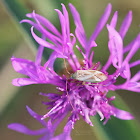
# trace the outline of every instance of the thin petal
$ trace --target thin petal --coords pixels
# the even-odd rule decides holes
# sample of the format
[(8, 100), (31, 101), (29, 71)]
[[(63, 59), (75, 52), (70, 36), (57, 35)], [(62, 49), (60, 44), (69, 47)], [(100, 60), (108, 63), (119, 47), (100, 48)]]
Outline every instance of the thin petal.
[(31, 107), (26, 106), (27, 110), (31, 116), (40, 122), (43, 126), (47, 126), (46, 122), (43, 120), (41, 120), (41, 116), (39, 115), (30, 108)]
[(45, 64), (44, 66), (45, 68), (50, 67), (48, 68), (53, 69), (54, 63), (57, 57), (56, 53), (54, 52), (53, 52), (46, 63)]
[(64, 100), (60, 100), (48, 113), (44, 115), (41, 119), (42, 120), (57, 112), (59, 109), (60, 107), (60, 109), (64, 106), (60, 106), (63, 101)]
[(138, 38), (134, 43), (131, 50), (129, 52), (124, 61), (125, 62), (129, 62), (130, 60), (137, 51), (139, 49), (140, 45)]
[(21, 23), (28, 23), (33, 26), (39, 31), (41, 32), (41, 31), (37, 24), (32, 21), (27, 19), (24, 19), (19, 22)]
[(87, 42), (87, 40), (86, 35), (81, 21), (80, 16), (78, 12), (74, 6), (70, 3), (69, 6), (71, 12), (74, 19), (74, 22), (76, 26), (76, 35), (78, 39), (78, 40), (82, 41), (83, 44), (82, 45), (85, 49)]
[(59, 49), (57, 47), (50, 43), (39, 37), (34, 33), (33, 28), (32, 26), (31, 31), (32, 35), (37, 42), (38, 43), (43, 46), (54, 50), (54, 51), (58, 51), (56, 52), (61, 53), (61, 51), (59, 51)]
[(76, 64), (76, 66), (78, 70), (81, 66), (78, 60), (76, 55), (75, 54), (73, 50), (73, 45), (71, 43), (67, 43), (67, 44), (69, 47), (70, 49), (71, 47), (70, 52), (71, 56), (73, 59), (75, 66)]
[(112, 61), (112, 56), (110, 55), (108, 59), (108, 60), (104, 66), (103, 65), (102, 71), (106, 71), (110, 66)]
[[(36, 17), (40, 22), (42, 24), (53, 33), (60, 37), (61, 37), (61, 34), (60, 33), (56, 28), (49, 20), (44, 17), (40, 15), (36, 14)], [(30, 18), (34, 18), (33, 15), (33, 13), (29, 13), (25, 15)]]
[(128, 81), (130, 79), (131, 75), (130, 67), (129, 63), (125, 62), (126, 63), (123, 63), (121, 75), (122, 77), (127, 79)]
[(54, 52), (53, 51), (49, 58), (47, 62), (44, 64), (44, 68), (48, 68), (53, 69), (55, 60), (57, 59), (55, 58), (67, 58), (67, 57), (63, 55), (59, 55), (58, 53)]
[(108, 25), (107, 26), (109, 33), (109, 44), (108, 42), (109, 49), (113, 59), (112, 60), (113, 66), (117, 68), (120, 68), (122, 64), (123, 56), (123, 42), (118, 32), (112, 27)]
[(15, 86), (23, 86), (33, 84), (37, 84), (39, 82), (29, 79), (31, 78), (15, 78), (17, 79), (13, 79), (12, 84)]
[(134, 115), (133, 117), (129, 112), (118, 109), (114, 107), (113, 106), (113, 110), (115, 114), (115, 118), (116, 117), (123, 120), (130, 120), (134, 119)]
[(137, 40), (140, 40), (140, 33), (139, 33), (136, 38), (132, 41), (123, 49), (123, 53), (125, 53), (129, 51)]
[(25, 126), (21, 124), (17, 123), (11, 123), (13, 124), (9, 124), (8, 127), (10, 129), (14, 130), (18, 132), (23, 133), (27, 135), (41, 135), (45, 133), (46, 131), (46, 129), (45, 128), (38, 130), (34, 130), (34, 131), (29, 129)]
[(110, 15), (112, 7), (110, 3), (109, 3), (106, 8), (103, 15), (102, 16), (97, 24), (97, 25), (94, 31), (89, 40), (89, 42), (92, 42), (90, 41), (95, 40), (98, 35), (105, 25)]
[(53, 137), (54, 136), (50, 136), (50, 133), (48, 134), (47, 134), (40, 138), (39, 140), (51, 140), (49, 139)]
[(84, 53), (77, 44), (76, 47), (80, 52), (83, 56), (85, 61), (86, 59), (87, 61), (87, 58)]
[(74, 34), (71, 33), (70, 36), (73, 37), (72, 42), (71, 41), (72, 47), (76, 42), (76, 36), (75, 38)]
[(133, 67), (138, 66), (136, 65), (140, 65), (140, 60), (137, 60), (137, 61), (130, 63), (130, 68)]
[(75, 24), (78, 30), (80, 31), (84, 38), (86, 38), (84, 29), (81, 21), (80, 16), (78, 12), (74, 6), (70, 3), (69, 6), (71, 12), (74, 19)]
[(52, 140), (72, 140), (70, 135), (71, 133), (71, 132), (73, 125), (72, 121), (69, 121), (64, 128), (63, 133), (51, 139)]
[(131, 78), (131, 82), (135, 82), (140, 80), (140, 71), (139, 71)]
[(64, 16), (66, 24), (66, 32), (68, 36), (67, 35), (68, 39), (68, 43), (70, 40), (70, 30), (69, 23), (69, 19), (68, 10), (67, 12), (66, 8), (64, 4), (61, 4), (62, 6)]
[(79, 31), (77, 27), (76, 26), (75, 33), (75, 34), (82, 47), (85, 48), (86, 46), (86, 40), (84, 40), (82, 35)]
[(27, 70), (28, 69), (33, 69), (31, 70), (36, 71), (36, 69), (35, 65), (33, 61), (27, 60), (25, 59), (12, 57), (11, 59), (14, 70), (19, 73), (26, 75), (28, 75)]
[(121, 26), (119, 31), (120, 35), (122, 38), (122, 40), (125, 36), (128, 30), (130, 25), (131, 25), (132, 19), (132, 11), (129, 11), (129, 12), (125, 18)]
[(66, 43), (66, 37), (67, 39), (66, 32), (66, 24), (65, 19), (62, 13), (60, 13), (62, 12), (57, 9), (54, 10), (58, 13), (61, 25), (62, 34), (64, 43)]
[(73, 122), (71, 121), (69, 121), (64, 128), (64, 132), (67, 133), (71, 134), (70, 133), (71, 131), (73, 126)]
[(114, 29), (116, 27), (118, 15), (118, 12), (116, 11), (113, 16), (112, 21), (111, 19), (110, 26), (112, 26)]
[[(66, 136), (68, 135), (62, 133), (62, 134), (59, 135), (55, 137), (50, 139), (51, 140), (72, 140), (70, 136)], [(44, 140), (44, 139), (43, 138), (43, 140)]]
[[(36, 65), (41, 66), (41, 61), (43, 53), (44, 47), (45, 46), (40, 45), (37, 52), (35, 63)], [(42, 39), (45, 40), (45, 36), (43, 35), (42, 34)]]
[(93, 59), (94, 51), (92, 51), (90, 56), (89, 61), (90, 67), (92, 67), (92, 66), (93, 62), (92, 64)]

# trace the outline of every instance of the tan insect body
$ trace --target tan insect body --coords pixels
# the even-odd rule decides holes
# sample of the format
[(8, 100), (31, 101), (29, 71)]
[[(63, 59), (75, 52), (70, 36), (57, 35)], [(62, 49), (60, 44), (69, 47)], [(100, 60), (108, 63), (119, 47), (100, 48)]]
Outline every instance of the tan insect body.
[(77, 70), (72, 76), (72, 78), (80, 81), (87, 82), (96, 83), (104, 81), (107, 79), (107, 76), (103, 73), (101, 71), (93, 70)]

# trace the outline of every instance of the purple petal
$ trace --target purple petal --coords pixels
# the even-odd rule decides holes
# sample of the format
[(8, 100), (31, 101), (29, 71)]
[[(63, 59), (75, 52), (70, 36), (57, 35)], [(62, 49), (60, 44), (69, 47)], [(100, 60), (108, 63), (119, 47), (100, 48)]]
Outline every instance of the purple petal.
[(15, 86), (23, 86), (33, 84), (37, 84), (39, 82), (29, 79), (31, 78), (15, 78), (17, 79), (13, 79), (12, 84)]
[(113, 106), (113, 110), (115, 114), (115, 118), (116, 117), (123, 120), (131, 120), (135, 118), (129, 113), (129, 112), (118, 109), (114, 107)]
[(92, 68), (93, 59), (94, 51), (92, 51), (89, 59), (89, 63)]
[(29, 129), (25, 126), (21, 124), (17, 123), (11, 123), (13, 124), (9, 124), (8, 127), (10, 129), (14, 130), (18, 132), (23, 133), (27, 135), (41, 135), (45, 133), (46, 132), (46, 128), (45, 128), (38, 130), (34, 130), (34, 131)]
[(64, 128), (64, 132), (67, 133), (71, 134), (70, 133), (71, 131), (73, 126), (73, 122), (71, 121), (69, 121)]
[(112, 61), (112, 56), (110, 55), (108, 59), (108, 60), (104, 66), (103, 65), (102, 71), (106, 71), (110, 66)]
[(90, 46), (90, 48), (95, 47), (97, 47), (97, 45), (95, 41), (93, 40), (92, 39)]
[(78, 45), (76, 45), (76, 47), (80, 52), (83, 56), (85, 61), (86, 59), (87, 61), (87, 58)]
[[(37, 14), (35, 14), (37, 19), (38, 19), (38, 22), (39, 20), (41, 24), (42, 24), (53, 33), (60, 37), (61, 37), (61, 34), (60, 33), (50, 21), (44, 17)], [(29, 13), (25, 15), (30, 18), (34, 18), (33, 15), (33, 13)]]
[(74, 63), (76, 66), (78, 70), (81, 66), (78, 60), (76, 55), (75, 54), (73, 50), (73, 47), (71, 43), (67, 43), (67, 45), (68, 45), (70, 49), (70, 53)]
[(62, 105), (61, 107), (61, 105), (63, 101), (64, 100), (59, 100), (59, 101), (48, 113), (44, 115), (41, 119), (42, 120), (46, 118), (55, 113), (63, 107)]
[[(51, 140), (72, 140), (70, 136), (68, 134), (68, 136), (65, 134), (61, 134), (55, 137), (50, 139)], [(45, 140), (44, 138), (43, 140)]]
[(124, 48), (123, 53), (125, 53), (129, 51), (137, 40), (140, 40), (140, 33), (139, 33), (136, 38), (132, 41)]
[(68, 58), (66, 56), (57, 54), (56, 52), (52, 52), (52, 53), (49, 58), (47, 62), (44, 64), (44, 68), (49, 68), (53, 70), (54, 63), (57, 57), (58, 58)]
[[(131, 91), (140, 93), (140, 84), (139, 82), (138, 85), (139, 87), (126, 87), (121, 89), (125, 89)], [(128, 86), (129, 86), (129, 85), (128, 84)]]
[(69, 37), (70, 33), (69, 20), (68, 10), (67, 12), (66, 8), (64, 4), (61, 4), (62, 6), (64, 16), (66, 24), (66, 32), (68, 36), (68, 42), (70, 42), (70, 35)]
[(91, 122), (89, 114), (89, 110), (87, 109), (85, 109), (83, 110), (84, 114), (84, 120), (91, 126), (93, 126), (92, 122)]
[(56, 53), (54, 52), (53, 52), (46, 63), (44, 65), (45, 68), (50, 67), (48, 68), (53, 69), (53, 66), (55, 61), (57, 57)]
[(140, 71), (139, 71), (131, 78), (131, 82), (135, 82), (140, 80)]
[(92, 42), (90, 41), (95, 40), (98, 35), (105, 25), (110, 15), (112, 7), (110, 3), (109, 3), (106, 8), (103, 15), (102, 16), (97, 24), (97, 25), (94, 31), (89, 40), (89, 42)]
[(120, 35), (122, 38), (122, 40), (125, 36), (128, 30), (130, 25), (131, 25), (132, 19), (132, 11), (129, 11), (129, 12), (125, 18), (121, 26), (119, 31)]
[(33, 26), (39, 31), (41, 32), (41, 30), (37, 24), (30, 20), (26, 19), (23, 20), (19, 22), (22, 23), (28, 23)]
[(136, 73), (131, 79), (126, 81), (124, 84), (120, 85), (117, 86), (117, 89), (123, 89), (135, 92), (138, 92), (139, 94), (140, 90), (140, 82), (138, 82), (140, 79), (140, 71)]
[(107, 26), (109, 33), (109, 42), (108, 44), (111, 55), (113, 59), (112, 60), (113, 66), (117, 68), (120, 68), (122, 64), (123, 56), (123, 42), (118, 32), (112, 27), (108, 25)]
[(140, 88), (139, 84), (140, 86), (139, 82), (128, 82), (127, 86), (130, 88), (135, 88), (139, 87)]
[(49, 140), (54, 136), (50, 136), (50, 134), (47, 134), (45, 135), (38, 140)]
[(63, 133), (51, 139), (52, 140), (72, 140), (70, 135), (71, 133), (72, 128), (73, 126), (72, 121), (69, 121), (64, 128)]
[(84, 29), (81, 21), (80, 16), (78, 12), (74, 6), (70, 3), (69, 6), (71, 12), (74, 19), (75, 24), (78, 30), (80, 31), (84, 38), (86, 38)]
[(52, 49), (57, 52), (60, 53), (62, 53), (59, 49), (52, 44), (39, 37), (34, 33), (33, 28), (32, 26), (31, 31), (32, 35), (36, 41), (36, 42), (45, 47)]
[(42, 125), (46, 127), (47, 125), (45, 121), (43, 120), (41, 120), (41, 116), (39, 115), (30, 108), (27, 106), (26, 105), (27, 110), (32, 117), (39, 121)]
[(139, 48), (140, 46), (139, 40), (137, 39), (134, 43), (131, 50), (130, 51), (126, 57), (124, 61), (125, 62), (129, 62), (130, 60)]
[(126, 62), (127, 63), (123, 63), (121, 75), (122, 77), (127, 79), (128, 81), (130, 79), (131, 75), (130, 67), (128, 63)]
[(76, 26), (75, 33), (75, 34), (82, 47), (85, 48), (86, 46), (86, 40), (84, 39), (83, 38), (82, 34), (80, 33), (77, 27)]
[(70, 3), (69, 6), (71, 12), (74, 19), (74, 22), (76, 26), (76, 34), (78, 35), (76, 35), (80, 43), (82, 43), (82, 46), (85, 47), (86, 47), (87, 41), (86, 35), (81, 21), (80, 16), (75, 7)]
[(113, 16), (112, 21), (111, 19), (110, 26), (112, 26), (114, 29), (116, 27), (118, 15), (118, 12), (116, 11)]
[(74, 34), (71, 33), (70, 36), (73, 37), (72, 42), (71, 41), (72, 47), (76, 42), (76, 36), (75, 38)]
[(134, 67), (138, 65), (140, 65), (140, 60), (137, 60), (137, 61), (130, 63), (130, 68)]
[(62, 12), (57, 9), (54, 10), (58, 13), (61, 25), (62, 34), (64, 43), (66, 43), (66, 37), (67, 39), (66, 32), (66, 24), (65, 19), (62, 13), (60, 13)]
[(32, 61), (20, 58), (18, 58), (12, 57), (11, 59), (14, 70), (19, 73), (26, 75), (28, 75), (27, 69), (33, 69), (31, 70), (36, 71), (36, 68), (34, 62), (32, 62)]
[[(57, 46), (60, 46), (58, 42), (60, 42), (61, 43), (61, 39), (53, 34), (43, 27), (40, 23), (40, 21), (36, 17), (35, 11), (33, 11), (33, 16), (35, 21), (36, 21), (38, 27), (40, 32), (46, 36), (51, 41), (56, 44)], [(57, 41), (59, 41), (57, 42)]]
[[(45, 46), (40, 45), (37, 52), (35, 63), (36, 65), (41, 66), (41, 61), (43, 53), (44, 47)], [(42, 34), (42, 39), (45, 40), (45, 36), (43, 35)]]
[(59, 96), (61, 95), (59, 95), (55, 93), (47, 93), (49, 94), (43, 93), (39, 93), (39, 95), (46, 96), (51, 100), (55, 100), (61, 97)]

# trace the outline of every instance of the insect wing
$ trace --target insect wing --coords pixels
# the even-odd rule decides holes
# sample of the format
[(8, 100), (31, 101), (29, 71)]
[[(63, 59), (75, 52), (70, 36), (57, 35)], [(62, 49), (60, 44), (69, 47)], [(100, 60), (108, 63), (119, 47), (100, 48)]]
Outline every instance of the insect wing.
[(103, 73), (101, 71), (93, 70), (88, 70), (91, 72), (92, 76), (89, 80), (91, 80), (91, 83), (93, 78), (93, 82), (95, 82), (96, 83), (105, 81), (107, 78), (107, 76)]
[(99, 71), (95, 70), (77, 70), (77, 72), (75, 74), (75, 79), (78, 79), (76, 80), (87, 82), (96, 83), (104, 81), (107, 79), (107, 76), (103, 73)]

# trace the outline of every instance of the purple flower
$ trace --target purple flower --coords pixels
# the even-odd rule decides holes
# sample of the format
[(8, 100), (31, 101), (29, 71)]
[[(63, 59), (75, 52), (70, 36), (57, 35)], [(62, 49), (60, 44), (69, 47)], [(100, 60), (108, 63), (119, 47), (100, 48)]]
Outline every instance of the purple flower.
[[(43, 128), (38, 130), (31, 130), (29, 129), (25, 126), (21, 124), (17, 123), (9, 124), (8, 127), (9, 128), (24, 134), (31, 135), (42, 135), (44, 136), (39, 139), (42, 140), (56, 140), (56, 139), (62, 140), (62, 138), (67, 138), (65, 139), (70, 140), (70, 135), (72, 127), (72, 121), (69, 121), (66, 125), (64, 129), (64, 132), (59, 136), (55, 137), (53, 137), (55, 131), (57, 127), (61, 121), (65, 116), (65, 114), (61, 115), (61, 117), (52, 124), (51, 120), (50, 118), (46, 124), (45, 120), (40, 120), (40, 116), (36, 113), (33, 111), (27, 106), (27, 109), (30, 115), (42, 124)], [(56, 138), (58, 137), (58, 139)]]
[[(33, 13), (27, 14), (27, 18), (28, 17), (35, 20), (34, 21), (27, 19), (22, 20), (21, 23), (25, 22), (32, 25), (31, 31), (33, 38), (37, 41), (39, 45), (38, 52), (36, 57), (35, 62), (29, 60), (18, 58), (13, 57), (11, 58), (14, 69), (19, 73), (26, 75), (29, 78), (18, 78), (13, 80), (13, 85), (17, 86), (21, 86), (33, 84), (50, 84), (55, 85), (58, 91), (63, 94), (49, 93), (40, 93), (40, 94), (49, 98), (51, 100), (48, 102), (43, 102), (43, 104), (47, 105), (49, 110), (45, 115), (41, 116), (32, 111), (28, 106), (27, 109), (31, 116), (36, 119), (45, 127), (39, 130), (33, 131), (24, 126), (20, 124), (15, 123), (8, 126), (9, 128), (25, 134), (32, 135), (44, 135), (40, 140), (45, 140), (47, 139), (56, 140), (60, 139), (71, 140), (70, 134), (72, 129), (77, 120), (79, 120), (80, 114), (86, 122), (93, 126), (90, 117), (99, 114), (101, 118), (100, 121), (104, 120), (104, 125), (112, 115), (117, 118), (125, 120), (130, 120), (134, 118), (129, 112), (124, 111), (117, 108), (112, 104), (112, 100), (115, 100), (115, 96), (108, 98), (107, 93), (111, 90), (113, 91), (122, 89), (131, 91), (140, 92), (140, 70), (136, 75), (131, 78), (131, 73), (130, 69), (135, 66), (140, 64), (140, 60), (135, 61), (130, 63), (130, 60), (135, 53), (140, 47), (140, 34), (130, 43), (126, 46), (123, 46), (123, 40), (128, 30), (132, 20), (132, 12), (130, 11), (123, 21), (121, 26), (119, 32), (115, 29), (117, 22), (117, 12), (115, 12), (110, 24), (107, 24), (107, 28), (109, 33), (109, 40), (108, 45), (110, 53), (109, 59), (105, 65), (99, 70), (100, 66), (100, 62), (94, 64), (92, 60), (94, 52), (90, 48), (98, 46), (95, 42), (96, 38), (105, 25), (110, 15), (111, 11), (111, 4), (108, 5), (104, 13), (100, 19), (94, 31), (89, 40), (87, 39), (79, 14), (71, 3), (69, 6), (70, 10), (73, 16), (74, 22), (76, 27), (75, 32), (76, 37), (71, 32), (70, 34), (69, 20), (69, 16), (67, 11), (64, 5), (62, 4), (63, 13), (56, 9), (59, 16), (61, 27), (61, 33), (54, 27), (52, 23), (43, 17), (37, 14), (33, 10)], [(71, 67), (73, 72), (77, 72), (77, 70), (83, 70), (87, 72), (94, 69), (95, 75), (89, 75), (88, 79), (96, 79), (95, 82), (88, 82), (83, 79), (82, 82), (72, 78), (73, 76), (64, 75), (60, 76), (55, 72), (53, 68), (56, 58), (61, 58), (67, 61)], [(54, 133), (57, 127), (62, 120), (67, 116), (69, 112), (71, 112), (66, 125), (62, 134), (54, 137)], [(52, 49), (53, 51), (46, 63), (42, 67), (41, 60), (44, 48), (45, 47)], [(83, 56), (83, 62), (84, 66), (80, 63), (78, 59), (73, 50), (77, 39), (83, 49), (76, 45), (77, 48)], [(119, 85), (115, 84), (119, 76), (127, 80), (124, 83)], [(107, 71), (112, 64), (116, 70), (113, 74), (109, 74)], [(37, 36), (34, 32), (34, 28), (42, 33), (42, 37)], [(44, 119), (49, 117), (49, 121), (45, 123)], [(124, 59), (123, 57), (125, 53), (128, 53)], [(107, 78), (102, 81), (103, 76)], [(85, 76), (87, 78), (82, 72), (81, 77)], [(101, 82), (96, 82), (99, 80)]]

